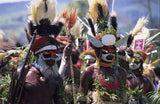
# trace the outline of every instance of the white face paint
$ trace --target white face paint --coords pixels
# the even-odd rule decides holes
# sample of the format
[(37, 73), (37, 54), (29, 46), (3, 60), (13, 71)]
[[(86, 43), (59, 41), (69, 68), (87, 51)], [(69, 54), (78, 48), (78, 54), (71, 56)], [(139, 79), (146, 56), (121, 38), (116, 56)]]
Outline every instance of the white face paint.
[(45, 59), (43, 56), (43, 54), (39, 54), (39, 56), (37, 60), (37, 64), (40, 69), (39, 69), (42, 74), (45, 78), (50, 78), (58, 76), (58, 68), (57, 61), (56, 59), (54, 65), (50, 66), (46, 64)]
[(115, 54), (109, 53), (105, 53), (107, 54), (102, 54), (102, 55), (101, 59), (106, 62), (113, 62), (115, 59)]
[(94, 56), (90, 55), (86, 55), (84, 59), (84, 66), (86, 67), (90, 66), (96, 62), (96, 60)]
[(45, 58), (41, 52), (42, 56), (42, 59), (45, 61), (53, 60), (58, 61), (60, 61), (62, 57), (62, 54), (55, 54), (55, 57), (53, 57)]
[(129, 63), (129, 69), (134, 70), (139, 69), (141, 65), (141, 63)]

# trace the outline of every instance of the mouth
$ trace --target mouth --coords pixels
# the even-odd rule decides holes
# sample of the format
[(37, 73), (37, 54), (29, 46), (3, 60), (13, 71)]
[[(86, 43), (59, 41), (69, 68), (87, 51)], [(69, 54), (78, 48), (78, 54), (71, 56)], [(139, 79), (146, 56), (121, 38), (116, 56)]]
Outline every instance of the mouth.
[(102, 60), (106, 62), (113, 62), (115, 59), (115, 55), (113, 54), (102, 54)]
[(109, 55), (105, 57), (107, 58), (105, 59), (112, 60), (113, 60), (114, 56), (113, 55)]

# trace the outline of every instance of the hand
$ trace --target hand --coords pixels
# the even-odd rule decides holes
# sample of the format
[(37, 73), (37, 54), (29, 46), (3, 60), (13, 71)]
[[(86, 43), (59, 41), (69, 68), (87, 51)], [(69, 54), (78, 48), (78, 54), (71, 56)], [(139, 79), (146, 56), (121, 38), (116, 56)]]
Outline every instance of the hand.
[(71, 43), (68, 43), (65, 47), (63, 51), (63, 55), (66, 60), (69, 60), (70, 55), (71, 57), (72, 51), (72, 47)]

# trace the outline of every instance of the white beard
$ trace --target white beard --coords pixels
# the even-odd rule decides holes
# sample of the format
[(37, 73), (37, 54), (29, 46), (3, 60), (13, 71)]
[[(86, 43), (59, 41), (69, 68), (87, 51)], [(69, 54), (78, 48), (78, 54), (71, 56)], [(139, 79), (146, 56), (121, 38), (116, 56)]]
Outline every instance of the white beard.
[(40, 71), (43, 76), (48, 79), (55, 77), (57, 77), (59, 75), (58, 72), (58, 67), (57, 62), (56, 60), (53, 66), (51, 66), (47, 65), (45, 61), (44, 62), (44, 58), (42, 54), (40, 54), (37, 60), (37, 64)]

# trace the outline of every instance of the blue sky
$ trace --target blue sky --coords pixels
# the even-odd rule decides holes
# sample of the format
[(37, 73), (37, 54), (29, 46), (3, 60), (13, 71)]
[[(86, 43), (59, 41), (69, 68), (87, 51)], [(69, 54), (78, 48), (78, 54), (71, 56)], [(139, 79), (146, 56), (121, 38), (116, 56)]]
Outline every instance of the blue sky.
[(5, 3), (14, 2), (25, 1), (29, 1), (27, 0), (0, 0), (0, 3)]

